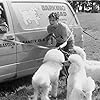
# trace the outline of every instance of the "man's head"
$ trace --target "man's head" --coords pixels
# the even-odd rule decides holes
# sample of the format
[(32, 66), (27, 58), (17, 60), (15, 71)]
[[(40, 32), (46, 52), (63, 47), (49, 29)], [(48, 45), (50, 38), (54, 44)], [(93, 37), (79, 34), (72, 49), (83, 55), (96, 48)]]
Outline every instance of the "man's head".
[(52, 12), (48, 17), (49, 19), (49, 23), (52, 25), (57, 25), (58, 24), (59, 16), (57, 13)]

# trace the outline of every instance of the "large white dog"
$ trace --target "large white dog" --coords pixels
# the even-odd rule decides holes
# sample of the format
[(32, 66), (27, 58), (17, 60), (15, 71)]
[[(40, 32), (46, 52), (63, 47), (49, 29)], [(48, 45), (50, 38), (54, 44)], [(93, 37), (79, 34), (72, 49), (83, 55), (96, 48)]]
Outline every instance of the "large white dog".
[(49, 50), (46, 54), (44, 58), (43, 63), (33, 76), (32, 79), (32, 85), (34, 89), (34, 100), (37, 100), (38, 96), (40, 92), (41, 89), (41, 96), (40, 94), (41, 100), (50, 100), (48, 96), (50, 90), (50, 86), (52, 86), (51, 93), (52, 96), (55, 97), (57, 96), (57, 92), (58, 82), (60, 70), (61, 70), (63, 65), (62, 66), (62, 62), (65, 62), (65, 58), (63, 53), (59, 50), (55, 49), (50, 49), (52, 50)]
[(95, 84), (94, 80), (90, 77), (87, 77), (85, 69), (85, 65), (84, 61), (80, 55), (76, 54), (73, 54), (69, 56), (68, 61), (72, 62), (71, 63), (71, 64), (68, 70), (69, 74), (67, 81), (67, 100), (92, 100), (92, 92), (95, 88)]
[(100, 61), (92, 60), (88, 60), (86, 59), (86, 55), (85, 51), (81, 48), (77, 46), (74, 46), (74, 49), (76, 52), (78, 54), (83, 58), (85, 62), (84, 61), (87, 75), (92, 77), (94, 81), (99, 81), (100, 83)]

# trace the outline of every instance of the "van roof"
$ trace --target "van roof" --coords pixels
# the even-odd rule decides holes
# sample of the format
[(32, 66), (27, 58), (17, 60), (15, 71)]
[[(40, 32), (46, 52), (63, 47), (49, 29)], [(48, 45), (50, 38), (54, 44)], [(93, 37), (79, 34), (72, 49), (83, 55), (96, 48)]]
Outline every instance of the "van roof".
[(68, 0), (9, 0), (12, 1), (30, 1), (43, 2), (66, 2)]
[(20, 1), (18, 2), (22, 1), (26, 1), (24, 2), (28, 1), (41, 2), (67, 2), (67, 0), (0, 0), (0, 2), (7, 1), (16, 1), (14, 2)]

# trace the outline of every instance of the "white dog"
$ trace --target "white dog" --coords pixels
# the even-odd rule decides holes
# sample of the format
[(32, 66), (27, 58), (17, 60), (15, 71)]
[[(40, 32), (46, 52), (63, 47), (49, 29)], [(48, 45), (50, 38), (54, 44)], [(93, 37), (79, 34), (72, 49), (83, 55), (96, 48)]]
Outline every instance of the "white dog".
[(44, 58), (43, 63), (33, 76), (32, 79), (32, 85), (34, 89), (34, 100), (37, 100), (38, 96), (39, 92), (40, 94), (40, 90), (41, 88), (41, 93), (40, 97), (41, 95), (41, 100), (50, 100), (48, 96), (50, 89), (50, 84), (52, 87), (51, 94), (54, 98), (55, 97), (57, 96), (57, 92), (58, 82), (60, 70), (61, 70), (63, 65), (62, 66), (62, 62), (65, 62), (65, 58), (63, 53), (59, 50), (55, 49), (50, 49), (52, 50), (49, 50), (46, 54)]
[(71, 63), (71, 64), (68, 70), (69, 74), (67, 82), (68, 83), (67, 86), (67, 100), (93, 100), (91, 99), (92, 95), (92, 92), (95, 88), (95, 84), (94, 80), (90, 77), (88, 77), (86, 76), (85, 65), (84, 61), (80, 55), (76, 54), (73, 54), (69, 56), (68, 61), (72, 62)]
[(95, 82), (98, 81), (100, 82), (100, 61), (92, 60), (88, 60), (86, 59), (86, 55), (85, 51), (81, 48), (77, 46), (74, 46), (74, 49), (76, 52), (78, 54), (82, 57), (85, 62), (85, 65), (87, 76), (91, 76)]
[(83, 60), (86, 60), (86, 54), (84, 50), (80, 47), (78, 46), (74, 46), (73, 48), (76, 52), (78, 54), (82, 57)]

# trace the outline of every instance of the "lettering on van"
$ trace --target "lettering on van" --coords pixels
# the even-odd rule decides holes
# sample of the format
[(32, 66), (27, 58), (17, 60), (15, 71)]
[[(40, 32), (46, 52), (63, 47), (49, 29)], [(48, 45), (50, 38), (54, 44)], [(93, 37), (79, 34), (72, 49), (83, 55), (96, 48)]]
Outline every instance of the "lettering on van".
[(32, 40), (20, 41), (21, 42), (26, 44), (31, 43), (32, 43), (36, 44), (47, 40), (45, 39), (39, 39), (37, 40)]
[(65, 12), (57, 12), (59, 16), (67, 16), (67, 13)]
[(61, 11), (65, 11), (65, 7), (64, 6), (56, 5), (41, 5), (42, 10), (45, 11), (52, 11), (56, 10)]
[(0, 44), (0, 48), (5, 47), (10, 47), (15, 45), (15, 43), (9, 42), (5, 42), (7, 43)]
[(36, 8), (30, 8), (32, 9), (21, 11), (21, 12), (23, 19), (26, 25), (32, 24), (32, 23), (34, 20), (36, 24), (39, 25), (39, 21), (37, 21), (41, 19), (40, 18), (38, 12)]
[(66, 10), (64, 6), (54, 5), (41, 5), (42, 10), (45, 11), (56, 11), (59, 15), (60, 16), (67, 16)]

